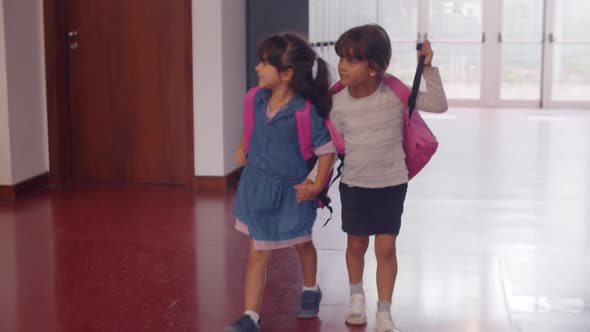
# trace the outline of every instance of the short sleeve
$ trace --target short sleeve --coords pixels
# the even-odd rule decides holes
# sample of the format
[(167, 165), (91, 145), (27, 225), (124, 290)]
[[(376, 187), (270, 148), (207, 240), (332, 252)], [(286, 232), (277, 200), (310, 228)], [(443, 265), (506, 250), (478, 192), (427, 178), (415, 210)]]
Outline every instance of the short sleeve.
[(312, 105), (310, 112), (310, 119), (312, 130), (312, 145), (314, 149), (321, 147), (325, 145), (331, 141), (331, 139), (329, 131), (325, 125), (324, 120), (317, 111), (316, 107)]

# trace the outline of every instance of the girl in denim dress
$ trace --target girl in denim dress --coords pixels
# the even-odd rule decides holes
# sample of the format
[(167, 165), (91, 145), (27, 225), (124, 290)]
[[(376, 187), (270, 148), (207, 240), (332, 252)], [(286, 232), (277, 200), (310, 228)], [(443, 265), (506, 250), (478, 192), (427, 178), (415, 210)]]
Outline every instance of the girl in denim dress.
[[(266, 266), (272, 250), (294, 246), (300, 258), (304, 282), (298, 318), (312, 318), (317, 316), (321, 299), (321, 291), (316, 282), (317, 262), (317, 253), (312, 241), (311, 232), (316, 217), (317, 201), (308, 197), (297, 197), (295, 186), (303, 184), (307, 186), (309, 195), (314, 197), (322, 190), (331, 168), (335, 150), (324, 122), (330, 111), (332, 104), (326, 63), (318, 57), (306, 41), (293, 34), (271, 36), (259, 45), (258, 54), (260, 62), (256, 67), (260, 89), (254, 94), (254, 125), (248, 146), (247, 157), (245, 152), (244, 139), (236, 152), (236, 162), (245, 165), (238, 188), (234, 208), (237, 230), (249, 236), (249, 251), (245, 282), (244, 314), (224, 330), (242, 332), (259, 331), (259, 310), (266, 277)], [(313, 148), (317, 159), (318, 171), (315, 181), (305, 181), (309, 172), (308, 161), (303, 158), (300, 151), (295, 113), (304, 110), (306, 101), (311, 102), (310, 115)]]

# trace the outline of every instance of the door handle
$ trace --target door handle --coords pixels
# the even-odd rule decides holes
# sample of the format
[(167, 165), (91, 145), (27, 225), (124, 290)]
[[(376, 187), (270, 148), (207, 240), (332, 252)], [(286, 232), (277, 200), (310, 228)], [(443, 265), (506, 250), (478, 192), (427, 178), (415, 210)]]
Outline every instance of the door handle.
[(73, 30), (67, 33), (70, 40), (70, 44), (69, 46), (71, 50), (75, 50), (78, 49), (79, 45), (79, 44), (76, 39), (77, 38), (79, 34), (77, 30)]

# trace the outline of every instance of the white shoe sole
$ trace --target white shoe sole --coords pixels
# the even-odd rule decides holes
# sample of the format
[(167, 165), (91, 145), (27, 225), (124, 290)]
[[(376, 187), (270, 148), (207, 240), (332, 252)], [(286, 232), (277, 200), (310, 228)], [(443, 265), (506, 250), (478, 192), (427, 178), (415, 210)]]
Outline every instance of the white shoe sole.
[[(400, 332), (402, 331), (397, 328), (394, 328), (392, 331), (396, 332)], [(392, 330), (383, 330), (377, 329), (377, 332), (386, 331), (390, 331)]]
[(367, 324), (367, 320), (366, 317), (356, 318), (350, 318), (346, 317), (345, 320), (346, 323), (352, 325), (363, 325)]

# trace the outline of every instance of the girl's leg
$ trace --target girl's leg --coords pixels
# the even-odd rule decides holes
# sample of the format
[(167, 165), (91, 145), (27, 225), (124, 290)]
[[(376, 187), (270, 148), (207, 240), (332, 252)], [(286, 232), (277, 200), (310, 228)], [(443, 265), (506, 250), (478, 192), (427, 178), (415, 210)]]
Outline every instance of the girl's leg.
[(348, 234), (348, 237), (346, 253), (346, 261), (349, 277), (349, 281), (351, 285), (356, 285), (362, 282), (364, 267), (365, 259), (364, 261), (365, 254), (367, 250), (369, 242), (369, 236), (357, 236)]
[(300, 308), (298, 315), (299, 318), (310, 319), (318, 316), (322, 294), (316, 280), (317, 270), (317, 252), (312, 241), (307, 242), (295, 246), (299, 256), (302, 268), (304, 283), (304, 288), (301, 294)]
[(295, 246), (297, 252), (299, 257), (302, 269), (303, 275), (303, 285), (308, 288), (316, 286), (317, 268), (317, 252), (312, 240)]
[(396, 236), (391, 234), (381, 234), (376, 236), (375, 241), (375, 252), (377, 259), (377, 277), (378, 299), (379, 299), (376, 320), (377, 331), (394, 331), (394, 323), (391, 314), (391, 304), (395, 282), (397, 274), (397, 265), (396, 248), (395, 244), (396, 240)]
[(397, 264), (396, 249), (396, 236), (391, 234), (381, 234), (375, 236), (375, 252), (377, 260), (377, 278), (378, 298), (380, 303), (391, 303), (398, 268)]
[(262, 250), (264, 251), (256, 250), (254, 248), (253, 240), (249, 239), (249, 253), (245, 280), (244, 303), (245, 310), (250, 310), (259, 313), (261, 302), (263, 292), (266, 280), (266, 268), (270, 255), (270, 251)]
[(346, 255), (346, 260), (349, 277), (350, 287), (350, 302), (348, 310), (345, 317), (345, 321), (349, 324), (356, 325), (363, 325), (367, 323), (365, 298), (362, 284), (365, 258), (365, 254), (369, 243), (369, 236), (356, 236), (348, 234), (348, 237)]

